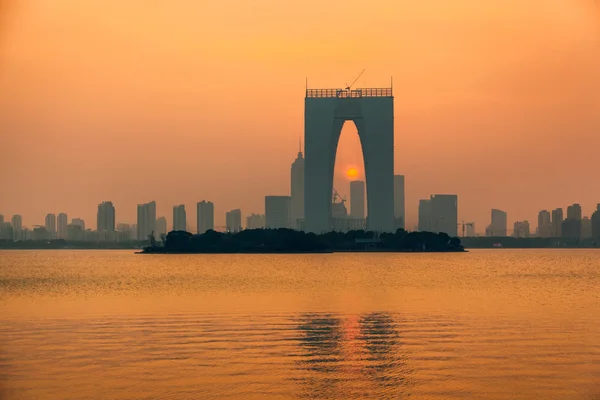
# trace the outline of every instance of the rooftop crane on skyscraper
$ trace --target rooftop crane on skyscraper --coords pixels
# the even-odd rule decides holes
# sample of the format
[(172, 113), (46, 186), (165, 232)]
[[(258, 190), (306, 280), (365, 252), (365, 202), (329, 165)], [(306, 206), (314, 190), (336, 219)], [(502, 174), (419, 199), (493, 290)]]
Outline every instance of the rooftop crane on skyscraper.
[(365, 71), (367, 69), (363, 69), (361, 72), (351, 84), (349, 86), (346, 82), (346, 85), (345, 90), (349, 91), (354, 84), (355, 84)]

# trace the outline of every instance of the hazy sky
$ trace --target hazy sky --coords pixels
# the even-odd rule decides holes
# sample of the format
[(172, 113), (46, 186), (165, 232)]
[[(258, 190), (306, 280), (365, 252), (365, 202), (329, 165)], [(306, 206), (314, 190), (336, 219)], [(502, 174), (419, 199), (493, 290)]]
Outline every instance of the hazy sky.
[[(396, 173), (406, 174), (406, 199), (409, 227), (415, 225), (418, 199), (433, 193), (456, 193), (459, 197), (459, 219), (476, 222), (478, 232), (486, 228), (491, 207), (508, 210), (510, 223), (518, 218), (537, 222), (537, 211), (581, 203), (587, 216), (600, 200), (600, 82), (599, 5), (593, 0), (396, 0), (292, 1), (270, 0), (0, 0), (0, 213), (8, 217), (20, 212), (26, 225), (41, 224), (47, 212), (65, 212), (95, 227), (96, 205), (103, 200), (113, 200), (119, 222), (135, 222), (136, 204), (156, 199), (159, 215), (166, 215), (171, 225), (172, 205), (184, 203), (195, 226), (195, 202), (204, 199), (215, 201), (217, 223), (221, 226), (226, 210), (240, 207), (244, 214), (264, 211), (264, 194), (289, 194), (289, 173), (302, 133), (305, 76), (310, 87), (342, 87), (366, 68), (356, 87), (385, 87), (394, 76), (395, 111)], [(360, 165), (361, 157), (355, 128), (347, 123), (342, 134), (335, 184), (340, 193), (350, 193), (342, 169)]]

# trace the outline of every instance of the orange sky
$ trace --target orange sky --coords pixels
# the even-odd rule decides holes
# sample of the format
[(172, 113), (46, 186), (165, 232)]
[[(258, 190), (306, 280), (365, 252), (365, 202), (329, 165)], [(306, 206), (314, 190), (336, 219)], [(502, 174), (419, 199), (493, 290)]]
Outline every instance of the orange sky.
[[(159, 213), (171, 221), (173, 204), (186, 203), (189, 221), (195, 221), (195, 202), (202, 199), (214, 200), (219, 226), (227, 210), (240, 207), (244, 214), (264, 211), (264, 195), (289, 193), (289, 167), (297, 152), (298, 137), (302, 135), (305, 76), (311, 87), (342, 87), (366, 68), (356, 87), (382, 87), (394, 76), (396, 136), (396, 172), (406, 174), (409, 228), (415, 224), (418, 199), (433, 193), (456, 193), (459, 197), (459, 219), (476, 222), (478, 232), (486, 228), (491, 207), (508, 210), (510, 222), (517, 219), (537, 220), (537, 211), (580, 202), (587, 216), (600, 200), (600, 80), (599, 9), (594, 0), (363, 0), (290, 2), (277, 0), (234, 1), (158, 0), (0, 0), (0, 213), (8, 217), (20, 212), (26, 225), (41, 224), (46, 213), (64, 211), (95, 227), (96, 204), (105, 199), (115, 202), (118, 222), (135, 222), (136, 204), (156, 199)], [(347, 123), (342, 136), (337, 170), (360, 164), (360, 152), (354, 128)], [(350, 193), (343, 171), (336, 171), (336, 187), (340, 193)]]

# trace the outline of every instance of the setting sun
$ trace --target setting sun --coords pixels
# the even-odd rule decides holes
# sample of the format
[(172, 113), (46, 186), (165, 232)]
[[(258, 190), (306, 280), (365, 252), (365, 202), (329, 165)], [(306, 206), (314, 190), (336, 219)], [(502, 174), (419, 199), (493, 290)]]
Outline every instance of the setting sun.
[(348, 178), (357, 178), (358, 176), (358, 170), (355, 168), (349, 168), (346, 173)]

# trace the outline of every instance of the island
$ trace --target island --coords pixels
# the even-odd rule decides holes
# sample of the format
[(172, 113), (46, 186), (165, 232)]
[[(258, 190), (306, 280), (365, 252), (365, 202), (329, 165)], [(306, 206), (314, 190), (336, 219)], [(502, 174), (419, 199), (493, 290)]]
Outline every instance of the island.
[(279, 229), (248, 229), (233, 233), (224, 233), (210, 230), (202, 234), (195, 234), (185, 231), (172, 231), (162, 237), (160, 242), (156, 241), (153, 235), (150, 236), (150, 246), (144, 247), (140, 254), (147, 254), (250, 253), (322, 253), (345, 252), (464, 252), (465, 250), (459, 238), (450, 236), (444, 233), (420, 232), (408, 232), (400, 228), (394, 233), (382, 233), (360, 230), (345, 232), (330, 232), (318, 235), (290, 229), (281, 228)]

